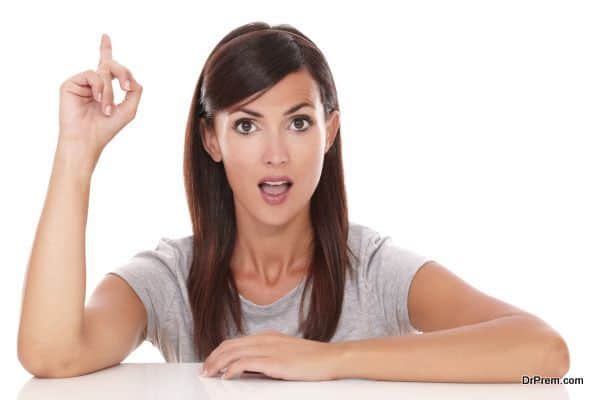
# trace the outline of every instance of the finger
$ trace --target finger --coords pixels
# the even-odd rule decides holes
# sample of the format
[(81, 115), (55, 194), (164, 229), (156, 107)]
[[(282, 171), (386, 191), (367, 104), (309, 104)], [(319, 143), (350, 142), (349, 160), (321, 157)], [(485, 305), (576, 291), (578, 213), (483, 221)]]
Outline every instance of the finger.
[(114, 107), (116, 113), (123, 114), (126, 118), (131, 119), (136, 115), (143, 88), (135, 79), (136, 78), (131, 77), (131, 90), (127, 91), (125, 97), (122, 102)]
[(223, 340), (209, 355), (205, 360), (205, 365), (209, 366), (212, 362), (230, 349), (240, 346), (250, 346), (262, 343), (272, 344), (276, 341), (280, 341), (282, 336), (287, 337), (289, 336), (280, 333), (280, 332), (273, 330), (265, 330), (252, 335), (248, 335), (240, 337)]
[[(132, 90), (131, 84), (134, 79), (130, 70), (114, 60), (110, 60), (104, 63), (99, 66), (99, 72), (105, 83), (105, 96), (104, 94), (105, 102), (102, 104), (104, 112), (107, 106), (111, 106), (111, 111), (114, 111), (114, 93), (112, 89), (112, 80), (115, 76), (119, 82), (121, 89), (127, 92), (127, 91)], [(106, 81), (110, 79), (110, 83), (106, 89)]]
[(234, 362), (230, 365), (225, 373), (224, 372), (220, 379), (229, 379), (233, 377), (239, 377), (244, 371), (255, 372), (259, 372), (274, 377), (278, 377), (278, 369), (276, 365), (276, 362), (273, 357), (247, 357)]
[(108, 61), (112, 59), (112, 44), (109, 36), (108, 35), (103, 33), (101, 38), (100, 53), (100, 60), (99, 64), (101, 64)]
[(96, 101), (93, 99), (94, 95), (94, 94), (91, 88), (92, 87), (81, 86), (71, 83), (70, 85), (66, 87), (66, 91), (74, 95), (87, 99), (91, 101)]
[(209, 355), (204, 361), (203, 369), (209, 375), (221, 369), (223, 364), (223, 354), (230, 353), (228, 350), (233, 346), (247, 347), (247, 343), (240, 343), (240, 338), (236, 338), (234, 339), (228, 339), (221, 342)]
[(94, 70), (88, 70), (77, 74), (68, 79), (63, 86), (71, 92), (81, 95), (88, 95), (90, 89), (97, 101), (103, 90), (104, 84), (99, 75)]
[(114, 101), (112, 87), (112, 77), (110, 73), (109, 63), (112, 58), (112, 44), (109, 36), (103, 33), (101, 38), (100, 53), (100, 58), (98, 72), (103, 80), (104, 86), (101, 98), (102, 96), (101, 110), (105, 115), (110, 116), (112, 111), (112, 106)]
[(109, 67), (110, 73), (118, 79), (121, 89), (125, 91), (131, 90), (131, 80), (134, 78), (130, 70), (114, 60), (110, 60)]
[(261, 357), (272, 356), (280, 350), (278, 348), (266, 343), (261, 343), (250, 346), (240, 346), (233, 348), (221, 354), (221, 356), (212, 361), (212, 363), (206, 366), (207, 375), (209, 376), (229, 367), (235, 361), (243, 358), (252, 357)]
[(102, 64), (99, 68), (98, 73), (104, 84), (103, 88), (101, 105), (102, 107), (102, 111), (105, 115), (110, 116), (112, 111), (112, 106), (114, 101), (112, 85), (112, 76), (106, 64)]
[(215, 359), (219, 357), (220, 354), (230, 346), (240, 342), (244, 344), (249, 336), (242, 336), (244, 337), (233, 338), (224, 340), (214, 349), (211, 352), (205, 360), (204, 363), (205, 366), (209, 366)]
[(240, 345), (249, 345), (256, 342), (258, 337), (260, 341), (262, 337), (259, 333), (255, 335), (250, 335), (234, 338), (223, 340), (209, 355), (205, 360), (205, 365), (208, 366), (224, 352), (228, 350), (230, 347)]

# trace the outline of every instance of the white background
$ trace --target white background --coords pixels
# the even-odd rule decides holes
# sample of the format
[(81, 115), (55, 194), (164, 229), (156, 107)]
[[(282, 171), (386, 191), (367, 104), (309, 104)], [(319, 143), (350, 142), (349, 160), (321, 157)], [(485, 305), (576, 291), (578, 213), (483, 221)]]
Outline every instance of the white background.
[[(390, 3), (369, 1), (368, 6), (306, 0), (301, 2), (208, 2), (137, 4), (115, 1), (89, 2), (21, 2), (0, 6), (2, 143), (0, 150), (2, 189), (0, 219), (3, 258), (2, 305), (5, 321), (2, 333), (1, 361), (14, 394), (30, 376), (17, 361), (16, 348), (23, 279), (47, 188), (58, 131), (59, 86), (65, 79), (83, 70), (97, 67), (101, 33), (111, 35), (114, 59), (129, 68), (145, 88), (136, 118), (106, 147), (93, 175), (87, 230), (87, 299), (102, 276), (141, 249), (154, 248), (160, 237), (176, 237), (192, 233), (182, 178), (184, 128), (193, 90), (208, 53), (227, 32), (252, 20), (293, 25), (314, 40), (327, 57), (338, 88), (350, 219), (392, 236), (399, 245), (430, 256), (480, 290), (540, 316), (562, 334), (570, 346), (571, 368), (566, 376), (585, 378), (583, 387), (568, 386), (570, 394), (592, 390), (597, 368), (597, 279), (600, 217), (599, 202), (600, 11), (595, 1), (474, 1)], [(157, 349), (145, 342), (123, 362), (165, 362)], [(118, 102), (124, 97), (115, 79), (113, 84)]]

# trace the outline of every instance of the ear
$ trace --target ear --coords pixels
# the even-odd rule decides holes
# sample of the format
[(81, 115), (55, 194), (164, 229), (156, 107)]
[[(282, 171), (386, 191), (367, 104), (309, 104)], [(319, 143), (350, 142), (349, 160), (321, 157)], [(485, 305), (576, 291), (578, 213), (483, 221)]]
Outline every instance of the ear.
[(215, 131), (209, 127), (204, 118), (200, 119), (201, 131), (201, 138), (204, 149), (208, 152), (212, 159), (216, 162), (220, 162), (222, 159), (220, 148), (218, 141), (217, 136)]
[(326, 153), (331, 146), (334, 142), (338, 132), (340, 125), (340, 114), (338, 110), (334, 110), (329, 114), (326, 126), (327, 133), (326, 144)]

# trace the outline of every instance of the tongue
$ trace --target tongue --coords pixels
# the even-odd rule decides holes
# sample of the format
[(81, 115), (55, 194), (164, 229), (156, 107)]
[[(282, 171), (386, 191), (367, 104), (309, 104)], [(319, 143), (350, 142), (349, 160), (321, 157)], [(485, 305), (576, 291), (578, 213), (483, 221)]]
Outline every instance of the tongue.
[(275, 185), (271, 185), (266, 184), (262, 185), (261, 184), (261, 189), (265, 192), (271, 195), (276, 195), (280, 194), (284, 192), (288, 189), (288, 184)]

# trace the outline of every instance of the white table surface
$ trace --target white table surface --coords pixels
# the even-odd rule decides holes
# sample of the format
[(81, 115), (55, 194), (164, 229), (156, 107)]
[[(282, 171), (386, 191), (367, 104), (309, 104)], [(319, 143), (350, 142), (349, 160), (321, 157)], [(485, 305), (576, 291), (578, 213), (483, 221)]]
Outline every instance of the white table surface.
[(402, 382), (350, 379), (323, 381), (289, 381), (274, 379), (261, 374), (244, 374), (238, 379), (222, 380), (219, 375), (212, 377), (203, 377), (198, 374), (202, 363), (124, 363), (116, 366), (73, 378), (48, 379), (31, 377), (25, 381), (18, 393), (18, 400), (33, 399), (108, 399), (112, 400), (127, 399), (230, 399), (283, 399), (287, 400), (323, 398), (336, 399), (445, 399), (507, 399), (516, 400), (521, 399), (536, 400), (570, 399), (566, 385), (482, 384)]

